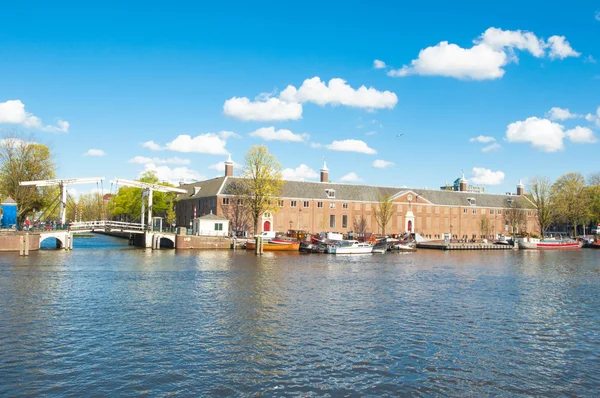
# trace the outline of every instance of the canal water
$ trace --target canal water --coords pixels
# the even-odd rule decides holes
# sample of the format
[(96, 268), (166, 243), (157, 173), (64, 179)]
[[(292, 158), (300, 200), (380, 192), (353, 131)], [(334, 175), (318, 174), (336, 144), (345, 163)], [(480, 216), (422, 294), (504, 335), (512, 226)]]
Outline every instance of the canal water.
[(261, 257), (241, 251), (153, 251), (128, 247), (126, 241), (103, 236), (76, 240), (73, 252), (44, 250), (23, 258), (13, 254), (0, 254), (0, 396), (54, 395), (191, 396), (301, 395), (312, 396), (474, 396), (497, 395), (594, 396), (600, 388), (600, 251), (547, 252), (525, 251), (463, 252), (422, 251), (409, 254), (339, 256), (268, 253)]

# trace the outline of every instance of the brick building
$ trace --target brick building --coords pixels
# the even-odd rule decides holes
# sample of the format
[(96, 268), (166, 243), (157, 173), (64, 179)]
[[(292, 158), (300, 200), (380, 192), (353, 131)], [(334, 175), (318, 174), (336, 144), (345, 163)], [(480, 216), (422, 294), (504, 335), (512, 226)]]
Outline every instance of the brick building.
[[(327, 231), (348, 233), (355, 230), (355, 220), (366, 220), (366, 232), (381, 233), (375, 217), (380, 195), (390, 194), (393, 199), (395, 213), (386, 227), (386, 233), (416, 232), (427, 238), (440, 239), (446, 234), (451, 234), (455, 238), (491, 237), (508, 232), (510, 222), (508, 213), (513, 214), (515, 207), (524, 213), (525, 226), (520, 225), (519, 229), (537, 233), (535, 207), (524, 194), (523, 185), (519, 184), (516, 194), (492, 194), (467, 192), (467, 184), (463, 177), (459, 185), (459, 191), (436, 190), (328, 183), (328, 170), (325, 164), (321, 170), (321, 182), (295, 181), (285, 181), (277, 212), (264, 214), (259, 226), (262, 230), (272, 230), (284, 232), (290, 229), (308, 230), (312, 233)], [(231, 216), (231, 208), (239, 198), (234, 197), (232, 189), (239, 177), (233, 177), (233, 163), (230, 158), (226, 163), (225, 176), (181, 186), (188, 193), (179, 195), (176, 207), (177, 225), (189, 227), (193, 218), (212, 213), (221, 216)], [(486, 228), (482, 229), (482, 219), (486, 220)]]

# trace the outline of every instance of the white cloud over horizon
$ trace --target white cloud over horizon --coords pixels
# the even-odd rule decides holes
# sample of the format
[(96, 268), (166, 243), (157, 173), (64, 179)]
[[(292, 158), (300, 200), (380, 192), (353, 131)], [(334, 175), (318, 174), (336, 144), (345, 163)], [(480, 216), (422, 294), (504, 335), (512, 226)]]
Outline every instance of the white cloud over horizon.
[(181, 181), (199, 181), (207, 179), (205, 176), (201, 175), (196, 171), (190, 169), (186, 167), (176, 167), (172, 169), (168, 166), (162, 165), (163, 166), (158, 166), (152, 163), (144, 164), (144, 171), (139, 174), (141, 175), (147, 171), (153, 171), (156, 175), (160, 181), (167, 181), (172, 184), (177, 185)]
[(189, 159), (184, 159), (177, 157), (167, 158), (163, 158), (153, 157), (153, 158), (141, 156), (136, 156), (128, 161), (128, 163), (141, 164), (143, 165), (152, 163), (156, 165), (161, 164), (185, 165), (189, 165), (191, 163)]
[(84, 153), (83, 156), (93, 156), (98, 157), (105, 156), (106, 154), (103, 150), (99, 149), (90, 149)]
[(383, 61), (375, 59), (373, 63), (373, 68), (376, 69), (385, 69), (386, 67), (386, 63)]
[(249, 135), (253, 137), (260, 138), (266, 141), (272, 141), (295, 142), (303, 142), (309, 138), (309, 134), (296, 134), (291, 131), (286, 129), (282, 129), (276, 130), (274, 126), (266, 127), (260, 128), (249, 134)]
[(186, 153), (198, 153), (218, 155), (227, 155), (228, 153), (226, 149), (225, 150), (226, 141), (218, 136), (217, 134), (211, 133), (205, 133), (207, 134), (202, 134), (192, 137), (186, 134), (180, 135), (170, 142), (165, 145), (165, 149), (177, 152)]
[(376, 159), (372, 164), (373, 167), (376, 168), (386, 168), (395, 165), (395, 163), (393, 162), (380, 159)]
[(141, 144), (142, 147), (149, 149), (152, 151), (158, 151), (162, 150), (162, 147), (158, 144), (153, 141), (148, 141)]
[(344, 182), (360, 182), (364, 180), (358, 176), (355, 172), (350, 172), (341, 177), (339, 181)]
[(352, 139), (340, 140), (342, 141), (335, 140), (330, 144), (324, 146), (329, 150), (349, 152), (355, 152), (367, 154), (376, 154), (377, 151), (369, 147), (365, 142), (361, 140)]
[(569, 57), (580, 57), (580, 53), (574, 50), (564, 36), (551, 36), (547, 42), (539, 38), (534, 33), (519, 30), (513, 31), (490, 27), (483, 34), (473, 41), (473, 46), (469, 48), (463, 48), (458, 45), (443, 41), (434, 46), (427, 47), (419, 52), (418, 57), (399, 69), (392, 69), (387, 74), (393, 77), (403, 77), (411, 75), (435, 75), (467, 80), (478, 80), (497, 79), (503, 77), (505, 73), (504, 67), (510, 63), (518, 63), (518, 58), (515, 50), (525, 51), (537, 58), (546, 57), (546, 49), (550, 59), (563, 59)]
[(506, 131), (506, 141), (513, 143), (529, 143), (534, 147), (546, 152), (555, 152), (564, 149), (564, 139), (567, 138), (574, 143), (593, 143), (597, 141), (592, 131), (588, 128), (578, 126), (572, 129), (565, 131), (564, 126), (552, 121), (535, 117), (531, 117), (523, 121), (519, 121), (509, 124)]
[(319, 174), (315, 170), (308, 166), (304, 164), (300, 164), (299, 166), (294, 169), (291, 168), (287, 168), (282, 171), (282, 177), (284, 180), (301, 181), (310, 180), (318, 178)]
[(574, 114), (570, 112), (568, 108), (553, 107), (546, 113), (546, 117), (547, 117), (552, 120), (557, 120), (561, 121), (573, 118), (578, 118), (582, 116), (580, 115)]
[(40, 118), (25, 110), (25, 106), (23, 102), (17, 99), (18, 100), (9, 100), (4, 102), (0, 102), (0, 124), (16, 124), (28, 128), (49, 132), (68, 132), (70, 126), (68, 122), (60, 119), (56, 121), (56, 125), (44, 125)]
[(469, 139), (469, 142), (473, 142), (486, 143), (495, 142), (496, 140), (494, 137), (488, 136), (479, 135), (479, 136), (472, 138)]
[(244, 121), (277, 121), (296, 120), (301, 118), (303, 109), (301, 103), (283, 101), (278, 98), (269, 98), (263, 101), (251, 101), (246, 97), (234, 97), (224, 102), (223, 111), (225, 115)]
[(498, 185), (503, 183), (505, 176), (504, 172), (500, 171), (493, 171), (489, 169), (477, 167), (473, 167), (472, 172), (472, 177), (468, 180), (474, 184), (487, 185)]

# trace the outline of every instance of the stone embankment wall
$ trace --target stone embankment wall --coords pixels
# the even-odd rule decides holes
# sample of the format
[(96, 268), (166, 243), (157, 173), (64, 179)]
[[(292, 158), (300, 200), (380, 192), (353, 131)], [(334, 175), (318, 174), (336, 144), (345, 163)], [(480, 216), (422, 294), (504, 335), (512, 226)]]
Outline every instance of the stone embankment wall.
[[(0, 252), (20, 252), (21, 238), (26, 234), (22, 232), (17, 233), (13, 232), (11, 233), (4, 233), (0, 234)], [(40, 246), (40, 234), (33, 234), (29, 233), (29, 250), (39, 250)]]
[(230, 249), (230, 242), (229, 238), (225, 237), (194, 236), (192, 235), (177, 235), (176, 240), (176, 249)]

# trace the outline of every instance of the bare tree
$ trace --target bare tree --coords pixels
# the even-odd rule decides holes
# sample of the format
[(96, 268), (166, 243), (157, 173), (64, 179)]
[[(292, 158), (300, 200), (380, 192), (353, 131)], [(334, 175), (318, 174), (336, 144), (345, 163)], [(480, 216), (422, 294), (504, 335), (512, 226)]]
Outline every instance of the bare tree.
[(353, 228), (355, 232), (356, 233), (360, 236), (364, 236), (367, 230), (367, 221), (363, 215), (361, 213), (360, 217), (355, 217), (353, 224)]
[(386, 227), (392, 217), (395, 213), (395, 211), (392, 199), (392, 195), (388, 193), (379, 196), (379, 200), (378, 207), (375, 211), (375, 217), (378, 224), (382, 231), (382, 235), (385, 235)]
[(504, 210), (504, 218), (508, 225), (509, 229), (509, 233), (512, 235), (518, 234), (526, 231), (526, 210), (522, 208), (520, 204), (514, 203)]
[(534, 177), (529, 184), (529, 198), (537, 208), (536, 217), (541, 237), (543, 238), (548, 227), (555, 219), (556, 214), (555, 211), (554, 199), (552, 185), (546, 177)]
[(488, 215), (486, 214), (482, 214), (480, 218), (479, 226), (480, 228), (480, 232), (482, 236), (487, 237), (489, 234), (490, 224), (490, 220)]
[(229, 218), (231, 229), (234, 233), (246, 231), (250, 228), (250, 224), (251, 218), (249, 210), (243, 196), (243, 182), (236, 180), (231, 183), (230, 191), (231, 196), (226, 197), (228, 203), (221, 203), (221, 211), (224, 217)]

